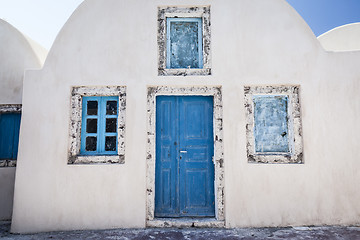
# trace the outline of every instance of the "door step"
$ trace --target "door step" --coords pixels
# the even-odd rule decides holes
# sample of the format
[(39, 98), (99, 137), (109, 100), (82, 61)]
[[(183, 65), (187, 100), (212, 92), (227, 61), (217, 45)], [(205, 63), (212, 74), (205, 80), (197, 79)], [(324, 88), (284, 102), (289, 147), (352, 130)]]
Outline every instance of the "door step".
[(148, 220), (146, 225), (147, 227), (151, 227), (166, 228), (166, 227), (173, 228), (189, 228), (193, 227), (200, 228), (223, 228), (225, 227), (225, 223), (226, 222), (217, 220), (214, 218), (156, 218), (152, 220)]

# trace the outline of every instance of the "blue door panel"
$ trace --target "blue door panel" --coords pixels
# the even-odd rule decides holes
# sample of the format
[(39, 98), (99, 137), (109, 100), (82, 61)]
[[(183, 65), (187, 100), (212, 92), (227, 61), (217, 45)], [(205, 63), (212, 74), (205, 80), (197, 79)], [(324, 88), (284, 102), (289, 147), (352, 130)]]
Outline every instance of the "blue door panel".
[(212, 217), (215, 215), (214, 208), (214, 168), (212, 160), (213, 154), (213, 98), (200, 96), (157, 96), (156, 113), (156, 149), (155, 212), (155, 217)]
[(175, 216), (179, 208), (178, 202), (176, 200), (178, 185), (177, 160), (174, 161), (172, 157), (176, 155), (178, 148), (177, 144), (178, 140), (177, 135), (176, 137), (177, 126), (174, 122), (177, 105), (174, 97), (168, 97), (157, 102), (156, 109), (157, 114), (156, 119), (156, 157), (157, 155), (156, 163), (155, 200), (155, 216), (161, 217), (170, 216)]
[(188, 183), (186, 186), (186, 204), (187, 208), (206, 207), (208, 203), (206, 197), (207, 193), (207, 189), (208, 190), (206, 185), (207, 173), (206, 169), (202, 169), (204, 170), (187, 170), (185, 174), (186, 182)]
[(0, 159), (2, 159), (15, 160), (17, 157), (19, 137), (20, 122), (21, 118), (21, 114), (19, 113), (6, 113), (4, 114), (0, 114)]

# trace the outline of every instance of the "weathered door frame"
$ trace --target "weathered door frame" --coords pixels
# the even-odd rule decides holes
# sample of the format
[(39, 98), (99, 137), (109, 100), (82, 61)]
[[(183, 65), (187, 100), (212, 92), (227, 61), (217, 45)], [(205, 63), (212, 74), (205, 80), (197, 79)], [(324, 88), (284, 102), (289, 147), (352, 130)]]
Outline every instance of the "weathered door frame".
[[(147, 164), (146, 177), (147, 181), (146, 202), (146, 226), (156, 226), (160, 227), (165, 226), (190, 226), (219, 227), (224, 227), (224, 162), (223, 143), (222, 94), (220, 86), (206, 86), (186, 87), (164, 86), (149, 86), (147, 90)], [(154, 219), (155, 199), (155, 161), (156, 143), (155, 139), (156, 123), (156, 95), (193, 96), (213, 96), (214, 102), (213, 118), (214, 138), (214, 166), (215, 174), (214, 178), (215, 196), (215, 219), (207, 221), (207, 220), (198, 221), (193, 222), (186, 219), (180, 219), (176, 220), (168, 219)]]

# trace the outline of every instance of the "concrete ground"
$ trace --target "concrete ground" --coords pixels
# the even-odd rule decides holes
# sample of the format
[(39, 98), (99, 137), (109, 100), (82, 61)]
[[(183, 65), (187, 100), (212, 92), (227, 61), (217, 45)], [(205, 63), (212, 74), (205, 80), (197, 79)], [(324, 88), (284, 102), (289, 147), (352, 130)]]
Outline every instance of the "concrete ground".
[(337, 240), (340, 239), (353, 240), (360, 239), (360, 227), (340, 227), (336, 226), (316, 227), (299, 227), (277, 228), (249, 228), (233, 229), (185, 228), (181, 229), (169, 228), (126, 229), (99, 230), (83, 231), (53, 232), (33, 234), (27, 234), (21, 235), (9, 233), (10, 226), (10, 222), (0, 222), (0, 239), (7, 239), (25, 240), (40, 239), (96, 239), (123, 240), (132, 239), (143, 240), (152, 239), (156, 240), (175, 239), (184, 239), (195, 240), (199, 239), (210, 240), (228, 239), (226, 240), (239, 239), (299, 239), (297, 240), (314, 239), (318, 240), (325, 239)]

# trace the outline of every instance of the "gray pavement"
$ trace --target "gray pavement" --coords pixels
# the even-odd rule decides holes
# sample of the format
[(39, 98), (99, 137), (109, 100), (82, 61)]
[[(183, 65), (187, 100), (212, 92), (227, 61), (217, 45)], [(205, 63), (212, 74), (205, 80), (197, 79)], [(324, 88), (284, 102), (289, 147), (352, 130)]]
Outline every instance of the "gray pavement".
[(311, 227), (299, 227), (277, 228), (247, 228), (233, 229), (185, 228), (181, 229), (169, 228), (126, 229), (99, 230), (85, 231), (50, 232), (46, 233), (30, 234), (26, 234), (22, 235), (9, 233), (10, 226), (10, 222), (0, 222), (0, 239), (7, 239), (25, 240), (38, 239), (98, 239), (121, 240), (134, 239), (141, 240), (186, 239), (195, 240), (202, 239), (206, 240), (219, 239), (225, 239), (229, 240), (234, 239), (295, 239), (303, 240), (308, 239), (314, 240), (329, 239), (334, 240), (341, 239), (360, 240), (360, 227), (341, 227), (337, 226)]

